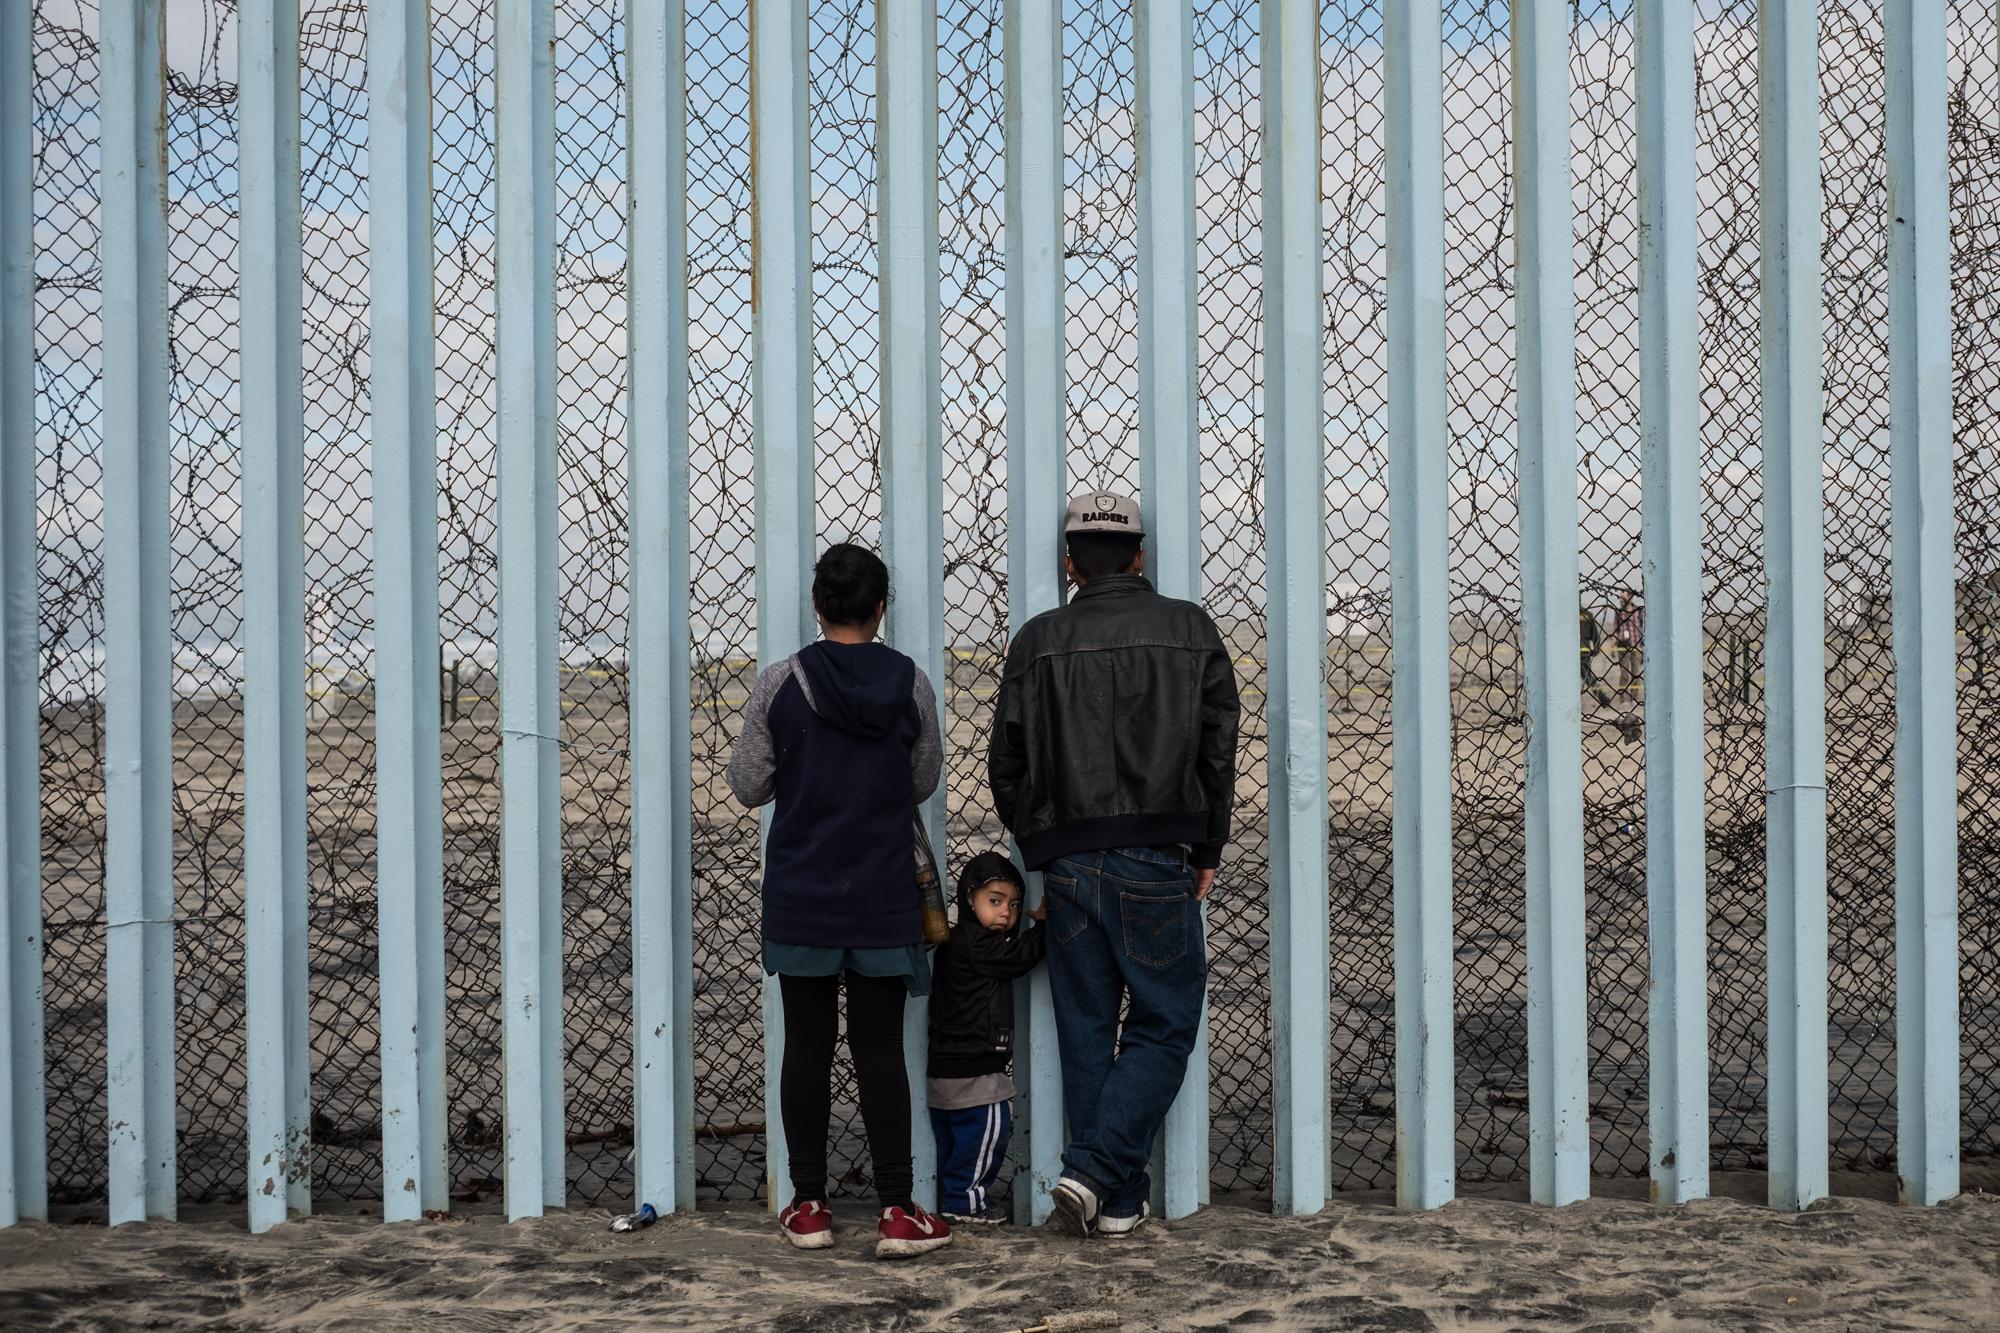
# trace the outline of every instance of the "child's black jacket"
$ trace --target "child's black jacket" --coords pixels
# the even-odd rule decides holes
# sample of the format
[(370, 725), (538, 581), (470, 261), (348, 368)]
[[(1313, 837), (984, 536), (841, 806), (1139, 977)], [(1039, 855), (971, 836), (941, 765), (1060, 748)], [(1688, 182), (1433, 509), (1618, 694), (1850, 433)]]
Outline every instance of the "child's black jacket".
[(997, 852), (976, 855), (958, 878), (957, 892), (958, 918), (948, 939), (936, 950), (929, 1008), (929, 1077), (960, 1078), (1007, 1071), (1011, 1056), (1013, 1020), (1013, 981), (1033, 969), (1044, 957), (1046, 943), (1040, 923), (1019, 921), (1005, 932), (981, 927), (969, 899), (974, 889), (999, 878), (1021, 886), (1023, 879), (1011, 860)]

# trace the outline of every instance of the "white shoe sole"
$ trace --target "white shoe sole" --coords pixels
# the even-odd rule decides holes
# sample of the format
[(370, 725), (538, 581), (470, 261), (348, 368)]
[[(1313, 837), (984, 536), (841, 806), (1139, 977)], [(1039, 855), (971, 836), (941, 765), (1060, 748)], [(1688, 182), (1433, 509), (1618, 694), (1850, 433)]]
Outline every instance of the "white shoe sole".
[(832, 1247), (835, 1242), (835, 1234), (832, 1230), (806, 1235), (801, 1235), (781, 1226), (781, 1233), (792, 1247), (803, 1250), (814, 1250)]
[(1113, 1218), (1100, 1215), (1094, 1228), (1095, 1234), (1112, 1238), (1121, 1238), (1131, 1236), (1140, 1230), (1150, 1219), (1149, 1213), (1143, 1212), (1137, 1216), (1129, 1218)]
[(951, 1244), (954, 1238), (951, 1233), (941, 1236), (918, 1240), (878, 1239), (875, 1252), (878, 1259), (893, 1259), (915, 1257), (938, 1249)]

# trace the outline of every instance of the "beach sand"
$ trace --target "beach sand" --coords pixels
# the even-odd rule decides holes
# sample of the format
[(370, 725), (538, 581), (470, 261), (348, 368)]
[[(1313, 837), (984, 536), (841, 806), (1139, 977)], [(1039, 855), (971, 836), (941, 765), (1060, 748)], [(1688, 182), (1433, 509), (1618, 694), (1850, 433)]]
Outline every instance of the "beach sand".
[(1521, 1202), (1519, 1190), (1483, 1189), (1431, 1215), (1397, 1213), (1386, 1194), (1344, 1196), (1315, 1218), (1281, 1218), (1227, 1203), (1125, 1240), (1086, 1241), (1007, 1227), (978, 1229), (938, 1255), (892, 1265), (870, 1258), (866, 1208), (842, 1206), (837, 1247), (808, 1255), (787, 1249), (764, 1212), (743, 1207), (668, 1219), (636, 1235), (609, 1234), (604, 1212), (580, 1209), (510, 1226), (488, 1207), (440, 1221), (382, 1226), (369, 1210), (299, 1220), (260, 1238), (245, 1233), (239, 1209), (196, 1209), (188, 1222), (122, 1227), (33, 1223), (0, 1233), (0, 1328), (463, 1329), (541, 1328), (1012, 1330), (1059, 1313), (1115, 1307), (1126, 1330), (1269, 1329), (1940, 1329), (2000, 1327), (2000, 1195), (1973, 1193), (1929, 1210), (1896, 1207), (1887, 1176), (1835, 1176), (1836, 1198), (1795, 1216), (1762, 1207), (1763, 1176), (1737, 1172), (1715, 1178), (1717, 1197), (1676, 1209), (1646, 1204), (1643, 1182), (1600, 1182), (1606, 1195), (1556, 1211)]

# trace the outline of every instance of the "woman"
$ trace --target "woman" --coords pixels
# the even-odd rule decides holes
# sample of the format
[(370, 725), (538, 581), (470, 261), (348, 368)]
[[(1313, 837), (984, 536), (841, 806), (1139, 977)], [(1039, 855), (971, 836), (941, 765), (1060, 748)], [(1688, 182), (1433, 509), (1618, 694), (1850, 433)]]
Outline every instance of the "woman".
[(826, 1159), (838, 991), (846, 991), (847, 1034), (880, 1201), (876, 1255), (887, 1258), (917, 1255), (950, 1243), (950, 1227), (913, 1202), (910, 1098), (903, 1051), (904, 997), (929, 993), (915, 870), (914, 807), (938, 788), (942, 749), (932, 685), (911, 659), (875, 641), (889, 598), (889, 574), (879, 556), (855, 544), (828, 548), (815, 567), (811, 598), (824, 638), (759, 674), (727, 773), (730, 788), (747, 807), (775, 802), (765, 850), (762, 908), (763, 969), (780, 980), (784, 1045), (780, 1098), (794, 1197), (779, 1219), (785, 1239), (799, 1248), (820, 1249), (835, 1241), (827, 1205)]

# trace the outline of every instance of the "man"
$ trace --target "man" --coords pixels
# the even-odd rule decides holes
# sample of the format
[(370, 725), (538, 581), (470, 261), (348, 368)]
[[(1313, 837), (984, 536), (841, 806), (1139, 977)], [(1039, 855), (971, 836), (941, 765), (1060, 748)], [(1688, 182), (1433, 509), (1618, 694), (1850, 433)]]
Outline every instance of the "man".
[[(1007, 653), (989, 752), (989, 777), (998, 815), (1015, 837), (1028, 867), (1045, 871), (1048, 953), (1069, 1137), (1053, 1198), (1055, 1222), (1079, 1235), (1129, 1235), (1148, 1215), (1150, 1147), (1183, 1080), (1202, 1014), (1207, 966), (1201, 912), (1230, 832), (1239, 699), (1231, 659), (1213, 622), (1198, 605), (1159, 596), (1144, 576), (1143, 518), (1135, 500), (1102, 491), (1071, 499), (1065, 517), (1065, 572), (1077, 589), (1068, 603), (1025, 624)], [(1120, 1035), (1121, 1004), (1131, 1002)]]
[(1618, 669), (1617, 690), (1637, 703), (1643, 660), (1644, 611), (1637, 601), (1634, 589), (1622, 588), (1620, 604), (1614, 615), (1613, 640), (1618, 654), (1616, 665)]

